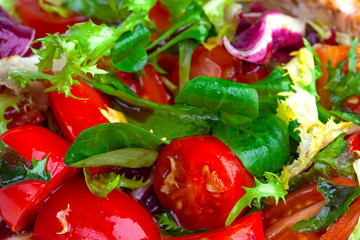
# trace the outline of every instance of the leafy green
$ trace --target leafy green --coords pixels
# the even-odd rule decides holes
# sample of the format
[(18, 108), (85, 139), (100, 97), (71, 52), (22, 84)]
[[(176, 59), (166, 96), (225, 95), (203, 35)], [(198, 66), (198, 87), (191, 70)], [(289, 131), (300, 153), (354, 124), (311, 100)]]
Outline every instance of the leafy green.
[(96, 81), (90, 81), (93, 85), (95, 87), (112, 96), (116, 97), (115, 102), (115, 107), (124, 114), (129, 122), (142, 128), (152, 132), (158, 136), (169, 140), (186, 136), (200, 134), (209, 134), (215, 124), (219, 119), (218, 115), (212, 111), (206, 110), (201, 108), (177, 105), (169, 106), (156, 103), (144, 100), (124, 89), (129, 89), (124, 84), (117, 80), (115, 76), (111, 75), (104, 75), (96, 79)]
[(150, 183), (150, 181), (143, 182), (143, 179), (137, 180), (135, 178), (131, 179), (125, 178), (125, 174), (121, 175), (116, 174), (113, 172), (100, 174), (95, 177), (91, 176), (90, 172), (88, 168), (84, 168), (83, 170), (86, 182), (89, 189), (93, 194), (99, 197), (107, 197), (107, 195), (115, 189), (119, 189), (124, 188), (134, 189), (142, 187)]
[(0, 6), (6, 10), (11, 16), (14, 16), (16, 14), (15, 7), (14, 7), (16, 3), (16, 0), (0, 0)]
[(20, 100), (15, 95), (2, 93), (1, 95), (0, 93), (0, 135), (6, 131), (8, 130), (7, 127), (7, 123), (11, 121), (12, 120), (7, 120), (4, 118), (4, 114), (7, 108), (10, 107), (15, 107), (13, 108), (17, 109), (17, 104)]
[(150, 42), (150, 38), (151, 34), (149, 30), (145, 27), (138, 25), (133, 32), (127, 32), (123, 34), (120, 38), (116, 40), (115, 44), (112, 50), (112, 61), (115, 67), (123, 71), (128, 72), (133, 72), (141, 70), (145, 65), (148, 61), (147, 54), (144, 47), (146, 44)]
[(344, 140), (345, 133), (341, 134), (325, 148), (314, 156), (312, 160), (314, 164), (309, 170), (298, 175), (293, 178), (292, 185), (298, 187), (303, 186), (310, 183), (316, 181), (320, 176), (327, 179), (341, 176), (349, 178), (356, 180), (356, 174), (353, 167), (352, 163), (356, 157), (356, 156), (348, 151), (349, 143)]
[[(70, 166), (74, 164), (78, 167), (85, 166), (100, 166), (104, 165), (121, 166), (122, 164), (135, 168), (148, 166), (153, 164), (156, 159), (154, 152), (141, 149), (126, 149), (129, 148), (143, 148), (153, 150), (158, 150), (165, 142), (155, 135), (134, 125), (125, 123), (105, 123), (89, 128), (80, 133), (74, 142), (69, 148), (65, 157), (65, 164)], [(137, 161), (131, 162), (131, 159)]]
[(180, 90), (189, 80), (190, 74), (190, 66), (193, 53), (195, 49), (198, 45), (198, 41), (197, 41), (193, 39), (186, 39), (179, 42), (179, 86)]
[(231, 26), (229, 23), (225, 22), (224, 14), (225, 10), (225, 7), (229, 6), (234, 1), (232, 0), (208, 0), (203, 6), (203, 8), (207, 16), (216, 29), (217, 33), (220, 33), (218, 37), (223, 37), (224, 28), (228, 28), (231, 27), (235, 29), (235, 26)]
[(330, 113), (340, 118), (345, 120), (346, 121), (352, 122), (352, 123), (357, 125), (360, 126), (360, 116), (357, 115), (357, 114), (350, 112), (333, 111), (330, 111)]
[(186, 10), (186, 9), (193, 0), (160, 0), (161, 4), (166, 7), (166, 8), (169, 12), (173, 21), (176, 21)]
[(226, 221), (225, 226), (229, 226), (238, 216), (245, 207), (248, 206), (250, 207), (252, 202), (256, 199), (259, 203), (262, 198), (274, 197), (277, 206), (277, 204), (280, 198), (285, 202), (285, 198), (283, 198), (287, 195), (287, 191), (284, 188), (278, 176), (274, 174), (269, 172), (265, 172), (264, 175), (268, 182), (263, 183), (259, 181), (256, 177), (254, 178), (256, 186), (252, 188), (242, 187), (247, 191), (238, 201), (234, 206), (231, 211)]
[(257, 177), (262, 177), (265, 172), (278, 172), (288, 161), (290, 153), (289, 144), (289, 136), (286, 124), (276, 116), (272, 114), (263, 114), (254, 120), (251, 125), (239, 129), (220, 123), (215, 126), (213, 133), (213, 135), (222, 141), (238, 156), (248, 171), (253, 175)]
[(49, 154), (41, 161), (37, 161), (36, 159), (32, 159), (32, 165), (25, 159), (2, 141), (0, 139), (0, 189), (20, 182), (31, 180), (36, 180), (50, 183), (51, 176), (49, 170), (46, 169), (47, 159), (48, 161)]
[(170, 234), (173, 237), (183, 236), (191, 234), (203, 232), (207, 230), (208, 229), (202, 229), (190, 230), (183, 228), (179, 227), (174, 218), (169, 210), (165, 209), (163, 212), (156, 215), (157, 223), (159, 226), (160, 230), (166, 233), (166, 234)]
[(297, 223), (290, 228), (293, 231), (301, 232), (318, 231), (321, 229), (326, 229), (340, 216), (344, 214), (348, 211), (349, 206), (355, 198), (360, 195), (360, 188), (356, 187), (352, 187), (340, 185), (336, 185), (335, 183), (320, 178), (318, 184), (317, 188), (319, 192), (323, 195), (325, 199), (325, 203), (319, 213), (309, 219), (303, 220)]
[(196, 77), (188, 82), (179, 93), (175, 99), (176, 104), (183, 104), (192, 106), (203, 107), (216, 111), (220, 111), (238, 114), (241, 114), (248, 117), (256, 117), (258, 114), (258, 96), (256, 90), (249, 85), (219, 78), (209, 77)]
[(49, 3), (45, 0), (39, 0), (39, 4), (40, 8), (47, 12), (47, 13), (51, 14), (55, 13), (65, 18), (71, 13), (71, 10), (63, 5), (62, 1), (60, 1)]
[(358, 43), (358, 37), (356, 37), (352, 43), (350, 49), (348, 53), (349, 58), (348, 61), (349, 62), (348, 67), (348, 74), (343, 71), (346, 61), (346, 59), (342, 61), (333, 69), (329, 63), (327, 66), (327, 70), (329, 74), (327, 88), (329, 92), (329, 95), (332, 106), (332, 108), (336, 110), (340, 110), (342, 102), (349, 97), (356, 95), (360, 95), (360, 72), (356, 72), (355, 68), (357, 55), (356, 51), (356, 47)]
[(66, 6), (76, 12), (89, 17), (94, 18), (102, 22), (110, 23), (114, 23), (120, 17), (116, 8), (115, 9), (111, 7), (108, 0), (66, 0)]

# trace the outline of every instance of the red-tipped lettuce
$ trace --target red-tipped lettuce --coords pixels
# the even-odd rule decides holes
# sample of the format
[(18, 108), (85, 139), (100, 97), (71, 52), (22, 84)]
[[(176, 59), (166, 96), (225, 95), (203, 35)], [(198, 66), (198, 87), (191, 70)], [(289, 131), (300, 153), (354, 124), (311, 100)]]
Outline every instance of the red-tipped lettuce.
[[(261, 64), (267, 63), (275, 53), (282, 49), (287, 48), (287, 49), (296, 50), (303, 46), (302, 37), (304, 36), (305, 28), (305, 22), (299, 19), (294, 18), (276, 11), (268, 11), (261, 14), (248, 13), (252, 16), (246, 16), (246, 14), (241, 14), (240, 25), (241, 30), (238, 29), (235, 38), (235, 42), (231, 43), (226, 36), (222, 39), (225, 47), (229, 53), (238, 58), (252, 63)], [(255, 24), (249, 26), (248, 28), (244, 27), (244, 21), (250, 20), (251, 22), (256, 14), (260, 15), (260, 18)]]
[(35, 40), (35, 31), (27, 27), (18, 24), (0, 5), (0, 58), (8, 57), (14, 55), (27, 56), (31, 55), (32, 52), (29, 46), (29, 44)]

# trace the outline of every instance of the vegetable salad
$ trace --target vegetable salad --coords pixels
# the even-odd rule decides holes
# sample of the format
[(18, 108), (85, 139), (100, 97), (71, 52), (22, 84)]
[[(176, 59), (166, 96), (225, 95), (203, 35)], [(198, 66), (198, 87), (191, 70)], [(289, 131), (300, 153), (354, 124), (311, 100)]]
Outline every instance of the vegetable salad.
[(327, 17), (314, 19), (276, 10), (279, 6), (269, 6), (269, 1), (204, 0), (171, 1), (165, 0), (90, 0), (13, 0), (0, 1), (0, 239), (198, 239), (359, 239), (360, 195), (359, 181), (360, 119), (358, 36), (326, 21)]

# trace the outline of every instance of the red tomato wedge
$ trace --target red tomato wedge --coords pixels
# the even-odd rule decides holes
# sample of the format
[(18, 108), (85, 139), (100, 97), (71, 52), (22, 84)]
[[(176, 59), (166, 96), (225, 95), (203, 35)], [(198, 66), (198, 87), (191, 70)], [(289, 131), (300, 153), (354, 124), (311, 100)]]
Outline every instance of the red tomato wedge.
[(241, 162), (231, 150), (223, 143), (213, 136), (199, 135), (174, 140), (162, 149), (158, 157), (154, 172), (154, 187), (157, 195), (164, 207), (172, 210), (178, 218), (180, 223), (187, 229), (210, 228), (217, 228), (225, 225), (225, 221), (233, 206), (245, 193), (244, 187), (252, 187), (254, 184), (254, 180), (250, 173), (245, 169)]
[(153, 240), (160, 240), (160, 234), (151, 216), (141, 205), (124, 193), (116, 190), (111, 192), (107, 198), (100, 198), (91, 193), (88, 189), (84, 179), (80, 178), (72, 178), (63, 187), (53, 194), (43, 207), (36, 220), (33, 233), (33, 240), (38, 240), (42, 239), (47, 240), (55, 239), (59, 240), (72, 239), (100, 239)]
[(236, 221), (232, 225), (228, 227), (224, 227), (210, 231), (202, 233), (188, 235), (182, 237), (172, 238), (170, 239), (179, 240), (226, 240), (265, 240), (264, 236), (261, 218), (261, 212), (257, 213), (254, 213), (244, 217)]
[(50, 14), (43, 10), (39, 5), (39, 0), (16, 0), (16, 9), (21, 19), (21, 23), (32, 28), (36, 30), (36, 35), (38, 38), (45, 37), (47, 33), (53, 34), (58, 32), (63, 33), (68, 29), (67, 25), (73, 25), (76, 23), (87, 21), (89, 17), (82, 16), (75, 13), (71, 13), (68, 17), (62, 17), (56, 13)]
[(33, 158), (37, 160), (43, 160), (50, 152), (46, 168), (50, 171), (51, 177), (50, 183), (32, 180), (19, 183), (0, 189), (0, 214), (3, 219), (12, 230), (16, 232), (33, 223), (38, 212), (45, 199), (47, 198), (51, 191), (55, 190), (64, 180), (74, 175), (78, 169), (65, 167), (63, 162), (67, 150), (70, 144), (49, 130), (39, 126), (31, 125), (26, 125), (20, 127), (14, 128), (4, 133), (1, 137), (3, 141), (29, 161)]

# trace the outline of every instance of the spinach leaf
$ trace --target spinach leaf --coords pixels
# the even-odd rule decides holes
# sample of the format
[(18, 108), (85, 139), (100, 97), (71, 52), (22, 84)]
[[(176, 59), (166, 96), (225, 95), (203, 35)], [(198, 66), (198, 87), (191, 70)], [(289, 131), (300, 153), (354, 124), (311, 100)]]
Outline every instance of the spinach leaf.
[[(114, 97), (115, 103), (115, 107), (125, 115), (130, 123), (152, 132), (161, 138), (165, 138), (169, 140), (191, 135), (204, 134), (209, 134), (216, 123), (219, 119), (218, 115), (212, 111), (201, 108), (178, 105), (168, 106), (144, 100), (133, 94), (130, 94), (125, 86), (112, 75), (103, 75), (94, 81), (88, 80), (95, 87)], [(109, 83), (117, 81), (117, 86)]]
[[(124, 150), (127, 148), (143, 148), (153, 150), (158, 150), (160, 146), (165, 143), (160, 138), (153, 134), (132, 124), (122, 123), (108, 123), (106, 124), (101, 124), (87, 129), (80, 133), (68, 150), (65, 157), (65, 164), (67, 165), (79, 167), (86, 166), (100, 166), (104, 165), (121, 166), (123, 164), (129, 167), (137, 168), (151, 165), (155, 162), (156, 157), (153, 151), (147, 151), (140, 149)], [(132, 163), (131, 160), (137, 160)]]
[(196, 77), (186, 84), (175, 99), (176, 104), (183, 104), (192, 106), (203, 107), (216, 111), (228, 112), (230, 113), (241, 114), (248, 117), (256, 117), (258, 114), (258, 96), (256, 90), (247, 84), (238, 83), (236, 82), (219, 78), (209, 77)]
[(290, 228), (293, 231), (301, 232), (318, 231), (321, 229), (326, 229), (340, 216), (344, 214), (348, 211), (349, 206), (355, 198), (360, 195), (360, 188), (356, 187), (350, 187), (341, 185), (337, 185), (331, 181), (327, 181), (321, 178), (320, 177), (317, 188), (319, 192), (323, 195), (325, 199), (325, 203), (319, 213), (309, 219), (303, 220), (297, 223)]
[(51, 176), (49, 170), (46, 169), (46, 165), (49, 155), (46, 156), (43, 160), (39, 161), (35, 159), (32, 160), (32, 164), (25, 159), (19, 154), (11, 148), (5, 144), (1, 139), (0, 142), (0, 189), (20, 182), (31, 180), (36, 180), (50, 183)]
[(265, 172), (277, 172), (288, 162), (290, 154), (289, 143), (289, 136), (286, 124), (278, 117), (272, 114), (264, 114), (255, 119), (250, 126), (238, 129), (227, 125), (221, 122), (214, 127), (213, 135), (222, 141), (238, 156), (246, 168), (253, 176), (262, 177)]
[(193, 53), (195, 49), (198, 46), (199, 42), (193, 39), (186, 39), (179, 42), (179, 86), (180, 90), (189, 80), (190, 74), (190, 66)]
[(359, 126), (360, 126), (360, 116), (357, 115), (357, 114), (350, 112), (333, 111), (330, 111), (330, 113), (336, 116)]
[(331, 103), (334, 110), (339, 110), (343, 101), (349, 97), (356, 95), (360, 95), (360, 72), (356, 72), (355, 65), (357, 56), (356, 49), (358, 42), (358, 37), (356, 37), (352, 43), (348, 54), (349, 58), (348, 70), (349, 69), (348, 73), (343, 72), (343, 68), (346, 62), (346, 59), (342, 61), (333, 69), (329, 63), (327, 66), (327, 70), (329, 74), (328, 82), (327, 86)]
[(285, 202), (285, 197), (287, 193), (283, 186), (284, 185), (280, 180), (278, 176), (273, 173), (265, 172), (264, 175), (267, 181), (267, 182), (263, 183), (259, 181), (256, 177), (254, 178), (255, 182), (255, 186), (252, 188), (243, 187), (246, 192), (237, 202), (234, 206), (229, 214), (225, 224), (225, 226), (229, 226), (238, 216), (245, 207), (248, 206), (250, 207), (252, 202), (256, 199), (260, 203), (262, 198), (274, 197), (277, 206), (277, 204), (280, 198)]
[(352, 163), (356, 158), (356, 156), (348, 151), (349, 143), (344, 140), (345, 133), (341, 134), (325, 148), (320, 152), (315, 155), (312, 160), (313, 164), (309, 171), (304, 172), (299, 175), (294, 177), (290, 185), (297, 187), (304, 186), (313, 182), (320, 177), (328, 179), (340, 176), (350, 178), (356, 180), (356, 174), (353, 167)]
[(66, 1), (65, 5), (69, 8), (76, 12), (89, 17), (94, 18), (102, 22), (110, 23), (114, 23), (119, 18), (117, 10), (112, 8), (109, 4), (109, 0), (67, 0)]
[(116, 40), (115, 44), (112, 50), (111, 57), (114, 66), (120, 70), (127, 72), (133, 72), (141, 70), (147, 62), (148, 58), (144, 46), (150, 42), (150, 38), (151, 34), (150, 30), (145, 27), (139, 25), (135, 27), (134, 31), (122, 34), (120, 38)]

